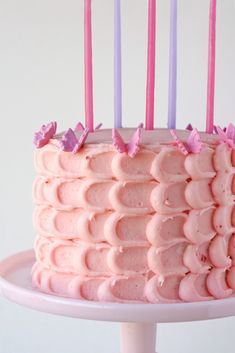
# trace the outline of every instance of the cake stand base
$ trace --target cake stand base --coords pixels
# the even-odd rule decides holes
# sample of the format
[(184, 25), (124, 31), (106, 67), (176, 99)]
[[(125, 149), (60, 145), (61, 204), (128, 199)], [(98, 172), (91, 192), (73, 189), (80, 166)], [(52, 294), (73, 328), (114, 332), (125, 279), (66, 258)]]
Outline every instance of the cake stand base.
[(4, 297), (18, 304), (37, 310), (48, 313), (83, 319), (118, 322), (121, 322), (121, 348), (120, 353), (155, 353), (156, 335), (156, 324), (161, 323), (180, 322), (202, 320), (206, 320), (231, 316), (235, 316), (235, 297), (231, 297), (223, 300), (214, 300), (206, 302), (166, 304), (122, 304), (116, 303), (94, 302), (82, 300), (76, 300), (44, 294), (32, 287), (30, 271), (35, 260), (33, 249), (10, 256), (0, 263), (0, 296)]
[(155, 353), (156, 339), (156, 329), (157, 325), (152, 323), (121, 323), (121, 353)]

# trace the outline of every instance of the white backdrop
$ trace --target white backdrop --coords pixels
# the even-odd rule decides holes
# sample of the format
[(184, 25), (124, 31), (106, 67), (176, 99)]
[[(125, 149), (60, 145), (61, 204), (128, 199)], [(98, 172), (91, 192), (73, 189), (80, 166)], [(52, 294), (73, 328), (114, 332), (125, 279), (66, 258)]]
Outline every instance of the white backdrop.
[[(78, 120), (83, 120), (84, 114), (83, 91), (83, 12), (82, 0), (0, 0), (0, 149), (1, 171), (0, 181), (1, 191), (0, 214), (1, 238), (0, 257), (2, 258), (14, 252), (32, 247), (35, 234), (32, 226), (31, 215), (33, 208), (31, 197), (31, 186), (34, 175), (32, 136), (42, 123), (57, 119), (60, 129), (73, 127)], [(61, 353), (90, 352), (118, 353), (118, 325), (113, 323), (91, 322), (52, 316), (25, 309), (0, 298), (0, 353)], [(208, 0), (179, 0), (179, 36), (178, 127), (184, 127), (189, 121), (202, 130), (205, 125), (208, 21)], [(123, 97), (124, 125), (135, 125), (144, 120), (145, 100), (147, 13), (147, 0), (123, 0)], [(113, 125), (113, 55), (112, 8), (113, 0), (93, 0), (94, 64), (94, 106), (96, 122), (102, 121), (107, 128)], [(163, 353), (234, 353), (235, 335), (231, 333), (235, 323), (234, 318), (213, 321), (173, 325), (173, 324), (160, 325), (158, 352)], [(233, 0), (218, 0), (218, 32), (215, 117), (217, 123), (224, 125), (234, 120), (235, 114), (235, 8)], [(158, 0), (156, 96), (156, 126), (166, 126), (167, 116), (168, 56), (169, 0)]]

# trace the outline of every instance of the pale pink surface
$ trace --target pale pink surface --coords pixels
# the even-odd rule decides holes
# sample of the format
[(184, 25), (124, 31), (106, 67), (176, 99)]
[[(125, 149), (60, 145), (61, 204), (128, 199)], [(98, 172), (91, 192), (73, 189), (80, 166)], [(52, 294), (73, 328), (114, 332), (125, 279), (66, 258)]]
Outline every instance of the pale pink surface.
[[(153, 162), (157, 155), (154, 151), (146, 150), (142, 149), (134, 158), (130, 158), (127, 154), (122, 154), (114, 153), (113, 156), (111, 166), (111, 170), (110, 174), (120, 180), (150, 180), (153, 178), (152, 173), (153, 175), (152, 168)], [(108, 163), (103, 163), (106, 165)]]
[[(80, 300), (61, 297), (45, 294), (34, 288), (30, 282), (30, 271), (35, 260), (34, 254), (31, 250), (15, 254), (1, 261), (0, 266), (0, 295), (5, 298), (16, 303), (32, 309), (48, 313), (82, 319), (125, 322), (122, 326), (122, 346), (128, 352), (132, 351), (137, 352), (140, 346), (141, 353), (148, 351), (155, 352), (155, 343), (152, 336), (155, 332), (154, 322), (160, 323), (173, 322), (185, 322), (194, 320), (205, 320), (232, 316), (235, 314), (234, 295), (224, 300), (213, 300), (209, 302), (182, 303), (172, 303), (169, 305), (159, 303), (146, 305), (146, 302), (139, 303), (135, 302), (129, 303), (106, 303), (82, 299)], [(76, 278), (73, 287), (76, 293)], [(177, 288), (177, 285), (172, 284), (171, 288)], [(174, 294), (174, 289), (169, 294)], [(87, 294), (86, 288), (84, 291)], [(91, 289), (91, 294), (94, 293)]]
[(216, 171), (221, 171), (234, 172), (234, 169), (235, 163), (232, 162), (232, 155), (234, 155), (234, 150), (232, 153), (232, 149), (226, 144), (221, 144), (216, 147), (214, 158), (214, 166)]
[(160, 276), (170, 275), (183, 275), (188, 272), (188, 268), (184, 265), (183, 258), (184, 253), (187, 247), (187, 243), (185, 242), (175, 244), (159, 248), (151, 247), (148, 253), (148, 260), (149, 266), (152, 271)]
[(146, 235), (147, 229), (149, 222), (152, 217), (151, 215), (121, 215), (116, 212), (112, 212), (108, 218), (104, 226), (104, 232), (106, 241), (113, 245), (119, 245), (126, 246), (135, 244), (139, 246), (144, 245), (149, 245), (149, 243)]
[(179, 151), (174, 147), (167, 146), (163, 146), (159, 152), (154, 159), (151, 166), (151, 173), (154, 178), (160, 182), (165, 182), (165, 183), (185, 181), (189, 176), (185, 168), (185, 156)]
[(151, 195), (151, 203), (155, 211), (160, 214), (175, 214), (190, 210), (191, 206), (187, 203), (185, 195), (187, 184), (187, 182), (179, 182), (175, 183), (171, 183), (167, 184), (161, 182), (158, 187), (154, 188), (154, 189)]
[(183, 262), (190, 272), (194, 274), (198, 274), (207, 273), (210, 269), (212, 265), (209, 256), (208, 252), (209, 246), (209, 242), (206, 242), (199, 246), (191, 244), (188, 245), (183, 255)]
[(177, 275), (169, 275), (165, 276), (164, 281), (161, 276), (155, 275), (148, 282), (145, 289), (145, 293), (147, 298), (149, 302), (154, 303), (162, 303), (160, 302), (171, 303), (178, 302), (180, 301), (179, 292), (179, 287), (183, 276)]
[(207, 285), (207, 279), (208, 275), (207, 274), (203, 274), (197, 273), (199, 274), (188, 273), (182, 280), (180, 284), (179, 291), (179, 296), (182, 300), (187, 301), (197, 301), (212, 300), (213, 296), (209, 293)]
[(235, 234), (233, 234), (230, 239), (229, 241), (228, 250), (228, 254), (232, 260), (232, 265), (235, 266)]
[(216, 202), (221, 205), (234, 205), (235, 203), (235, 196), (233, 188), (234, 175), (234, 171), (229, 173), (225, 170), (223, 171), (219, 171), (214, 179), (212, 183), (212, 190)]
[(226, 278), (228, 286), (235, 291), (235, 268), (233, 265), (229, 270), (227, 274), (227, 277)]
[(35, 248), (37, 261), (46, 267), (58, 271), (68, 273), (77, 273), (82, 275), (97, 276), (106, 276), (114, 274), (120, 274), (129, 275), (137, 273), (145, 273), (149, 271), (148, 256), (147, 258), (149, 247), (147, 246), (138, 246), (120, 247), (111, 246), (106, 243), (95, 244), (81, 241), (79, 240), (61, 240), (53, 238), (37, 237), (35, 244)]
[(225, 234), (232, 234), (235, 230), (235, 207), (234, 205), (231, 205), (227, 206), (220, 206), (216, 208), (213, 219), (215, 228), (218, 234), (222, 235)]
[[(134, 179), (133, 175), (141, 174), (137, 178), (144, 178), (148, 179), (152, 168), (152, 179), (157, 179), (156, 168), (159, 170), (158, 163), (154, 163), (154, 157), (160, 152), (166, 160), (164, 162), (164, 168), (160, 173), (167, 175), (173, 174), (172, 179), (178, 175), (180, 180), (185, 179), (186, 174), (183, 164), (185, 156), (180, 153), (177, 148), (172, 147), (172, 138), (168, 129), (159, 129), (150, 131), (142, 130), (140, 144), (140, 150), (134, 159), (125, 154), (119, 154), (113, 145), (112, 138), (112, 130), (98, 130), (88, 135), (84, 148), (75, 155), (61, 151), (59, 147), (62, 134), (51, 140), (51, 143), (42, 148), (35, 151), (35, 166), (38, 174), (49, 176), (59, 176), (65, 178), (77, 178), (94, 176), (97, 178), (106, 178), (115, 177), (120, 180), (125, 180)], [(218, 135), (208, 135), (204, 133), (200, 133), (202, 140), (206, 146), (208, 145), (212, 147), (218, 142)], [(129, 141), (135, 129), (121, 129), (122, 136), (125, 142)], [(179, 131), (178, 134), (182, 139), (186, 139), (189, 134), (189, 131)], [(146, 157), (150, 161), (140, 170), (135, 161), (139, 161), (141, 166)], [(134, 164), (136, 168), (128, 168), (127, 177), (125, 168), (128, 160), (128, 166)], [(118, 163), (120, 158), (126, 158), (124, 165)], [(81, 132), (77, 132), (77, 137), (81, 136)], [(117, 162), (113, 161), (113, 157), (117, 158)], [(139, 156), (141, 152), (146, 154)], [(165, 183), (170, 180), (164, 179)], [(182, 167), (184, 172), (182, 177)], [(148, 152), (153, 152), (147, 155)], [(134, 169), (137, 168), (137, 173)], [(171, 150), (173, 155), (169, 152)], [(189, 154), (186, 158), (190, 157)]]
[[(88, 136), (85, 146), (76, 154), (62, 152), (58, 147), (60, 136), (35, 153), (35, 163), (38, 176), (34, 182), (33, 195), (36, 206), (34, 217), (34, 224), (39, 236), (35, 246), (38, 263), (33, 271), (38, 275), (33, 277), (35, 284), (44, 291), (71, 297), (92, 300), (127, 302), (157, 302), (198, 301), (225, 297), (231, 294), (234, 287), (232, 264), (235, 265), (235, 248), (232, 236), (235, 226), (235, 181), (234, 154), (228, 146), (219, 143), (218, 135), (200, 134), (203, 142), (201, 153), (184, 155), (172, 142), (169, 131), (163, 129), (151, 131), (142, 130), (139, 151), (133, 159), (126, 153), (118, 153), (112, 143), (111, 130), (100, 130)], [(121, 129), (120, 133), (125, 144), (129, 142), (133, 134), (134, 129)], [(176, 133), (183, 141), (187, 141), (188, 133), (179, 131)]]
[(215, 207), (208, 207), (208, 208), (192, 210), (189, 213), (186, 221), (184, 225), (184, 233), (187, 239), (191, 241), (193, 244), (197, 244), (199, 245), (204, 243), (210, 240), (215, 236), (216, 232), (214, 228), (214, 221), (213, 217), (214, 215)]
[(226, 280), (226, 269), (222, 268), (212, 268), (207, 278), (207, 287), (210, 293), (217, 299), (221, 299), (225, 298), (229, 296), (233, 293), (232, 289), (228, 287), (228, 284)]
[(32, 273), (33, 283), (42, 290), (47, 293), (54, 294), (58, 294), (64, 296), (68, 296), (76, 299), (99, 300), (106, 301), (129, 302), (138, 302), (147, 301), (145, 294), (145, 287), (149, 278), (142, 275), (136, 275), (128, 277), (124, 276), (102, 277), (89, 277), (70, 274), (64, 274), (49, 270), (36, 263), (33, 268)]
[(228, 245), (225, 237), (223, 236), (218, 235), (214, 237), (214, 238), (211, 242), (209, 249), (209, 256), (214, 267), (223, 268), (230, 268), (232, 264), (232, 260), (231, 259), (228, 255)]
[(147, 233), (147, 237), (150, 243), (154, 245), (155, 247), (159, 247), (181, 242), (185, 240), (184, 231), (184, 224), (187, 218), (186, 214), (181, 213), (174, 215), (160, 215), (156, 214), (152, 217), (148, 223), (146, 231)]
[(193, 180), (197, 180), (207, 178), (213, 178), (215, 175), (214, 163), (213, 162), (214, 150), (210, 148), (205, 148), (203, 149), (202, 149), (201, 153), (188, 155), (186, 159), (185, 160), (185, 168), (186, 170)]
[(76, 179), (49, 178), (41, 177), (36, 177), (33, 188), (33, 197), (35, 204), (51, 206), (61, 210), (70, 210), (76, 208), (81, 208), (95, 212), (103, 212), (107, 210), (113, 210), (122, 213), (124, 212), (134, 214), (145, 214), (153, 212), (153, 206), (151, 202), (151, 197), (152, 191), (159, 184), (153, 181), (145, 182), (130, 181), (126, 182), (122, 181), (91, 179), (86, 180)]
[(189, 182), (185, 190), (185, 197), (189, 205), (194, 209), (203, 209), (208, 207), (214, 204), (214, 199), (211, 190), (211, 179), (204, 179), (202, 180), (193, 180)]

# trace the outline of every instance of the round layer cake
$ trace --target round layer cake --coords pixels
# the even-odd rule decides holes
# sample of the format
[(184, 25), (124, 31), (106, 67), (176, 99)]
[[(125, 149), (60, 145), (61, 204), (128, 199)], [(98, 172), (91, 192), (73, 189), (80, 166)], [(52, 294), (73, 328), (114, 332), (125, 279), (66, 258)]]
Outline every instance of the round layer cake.
[(44, 141), (35, 152), (35, 164), (37, 175), (33, 188), (33, 198), (36, 206), (34, 214), (34, 223), (37, 234), (35, 245), (36, 262), (32, 270), (32, 279), (35, 286), (44, 292), (84, 300), (123, 302), (164, 303), (209, 300), (223, 298), (232, 295), (235, 288), (235, 151), (216, 134), (197, 133), (197, 131), (157, 129), (150, 131), (141, 128), (137, 129), (123, 129), (116, 130), (98, 130), (88, 134), (81, 130), (71, 135), (60, 134)]

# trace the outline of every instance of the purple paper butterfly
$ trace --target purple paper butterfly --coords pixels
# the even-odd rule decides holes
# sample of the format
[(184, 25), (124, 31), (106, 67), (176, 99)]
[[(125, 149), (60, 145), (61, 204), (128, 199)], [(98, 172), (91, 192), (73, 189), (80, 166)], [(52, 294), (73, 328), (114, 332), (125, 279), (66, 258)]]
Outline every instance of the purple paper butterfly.
[(193, 130), (193, 127), (191, 123), (190, 123), (186, 126), (186, 130), (191, 131)]
[(84, 129), (79, 139), (78, 140), (74, 132), (71, 128), (69, 128), (62, 137), (60, 144), (62, 150), (68, 152), (77, 153), (79, 150), (84, 144), (87, 138), (89, 133), (89, 129)]
[(217, 133), (219, 136), (221, 141), (226, 144), (233, 149), (235, 149), (235, 127), (234, 125), (230, 123), (226, 129), (225, 130), (225, 131), (218, 126), (216, 128)]
[(50, 123), (46, 125), (42, 125), (40, 131), (36, 132), (34, 136), (33, 143), (35, 144), (36, 148), (40, 148), (47, 144), (51, 138), (53, 138), (56, 133), (57, 127), (57, 123), (55, 122), (50, 122)]
[(194, 128), (191, 132), (186, 142), (181, 141), (176, 134), (174, 130), (170, 130), (170, 132), (175, 141), (175, 142), (177, 146), (181, 151), (184, 155), (186, 155), (190, 153), (200, 153), (202, 148), (202, 142), (199, 134), (197, 129)]
[(122, 138), (118, 131), (115, 129), (112, 130), (112, 133), (113, 143), (115, 147), (119, 153), (126, 153), (132, 158), (136, 155), (139, 150), (140, 147), (139, 146), (141, 134), (141, 129), (143, 125), (141, 124), (133, 134), (129, 143), (125, 143)]

